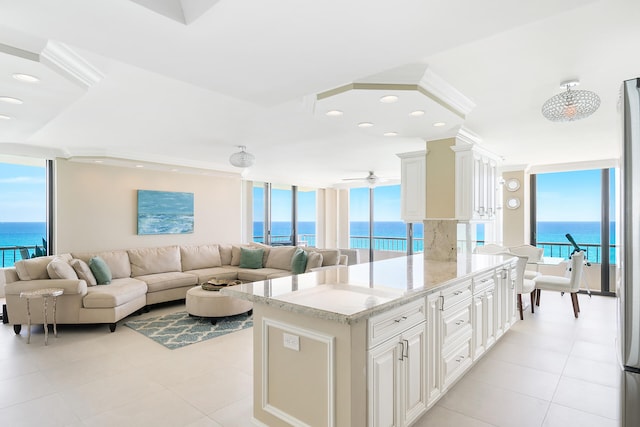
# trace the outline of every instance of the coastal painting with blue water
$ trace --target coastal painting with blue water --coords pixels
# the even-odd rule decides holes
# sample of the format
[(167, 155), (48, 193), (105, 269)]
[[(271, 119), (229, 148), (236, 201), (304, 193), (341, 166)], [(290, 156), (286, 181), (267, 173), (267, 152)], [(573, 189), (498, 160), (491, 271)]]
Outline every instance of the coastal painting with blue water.
[(193, 233), (194, 227), (194, 194), (185, 192), (152, 191), (150, 190), (138, 190), (138, 208), (137, 227), (139, 235), (160, 234), (176, 234)]

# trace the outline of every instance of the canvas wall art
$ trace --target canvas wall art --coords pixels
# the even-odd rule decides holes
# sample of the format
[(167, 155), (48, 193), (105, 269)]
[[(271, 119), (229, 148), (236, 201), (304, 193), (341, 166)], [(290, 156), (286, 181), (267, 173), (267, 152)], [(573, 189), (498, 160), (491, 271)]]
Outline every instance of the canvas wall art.
[(194, 227), (194, 193), (142, 190), (137, 190), (138, 205), (137, 230), (138, 235), (161, 234), (178, 234), (193, 233)]

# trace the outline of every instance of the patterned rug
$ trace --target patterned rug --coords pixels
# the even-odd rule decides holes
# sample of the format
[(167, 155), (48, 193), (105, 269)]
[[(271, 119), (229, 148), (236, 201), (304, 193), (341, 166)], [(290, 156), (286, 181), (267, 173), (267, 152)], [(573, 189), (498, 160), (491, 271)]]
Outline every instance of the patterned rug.
[(136, 320), (129, 320), (125, 325), (170, 349), (180, 348), (187, 345), (200, 342), (233, 332), (248, 328), (253, 326), (252, 316), (246, 313), (218, 319), (216, 324), (212, 325), (210, 319), (189, 316), (186, 311)]

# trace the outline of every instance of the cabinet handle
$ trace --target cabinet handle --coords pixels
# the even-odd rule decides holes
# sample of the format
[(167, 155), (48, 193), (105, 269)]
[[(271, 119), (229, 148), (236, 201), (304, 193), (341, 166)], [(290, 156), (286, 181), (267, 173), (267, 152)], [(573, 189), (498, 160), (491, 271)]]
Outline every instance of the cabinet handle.
[(463, 320), (458, 320), (456, 323), (456, 325), (460, 325), (465, 323), (465, 321)]
[(455, 296), (462, 294), (462, 291), (455, 291), (454, 293), (454, 297)]
[(403, 316), (399, 319), (394, 319), (395, 324), (396, 323), (400, 323), (400, 322), (405, 320), (409, 317), (405, 316)]
[(406, 351), (406, 354), (403, 354), (404, 359), (405, 358), (408, 358), (408, 350), (409, 344), (408, 340), (404, 339), (403, 342), (407, 345), (403, 346), (405, 351)]
[(440, 310), (443, 311), (444, 311), (444, 304), (445, 300), (444, 296), (441, 295), (440, 297), (441, 301), (441, 305)]
[(456, 358), (456, 362), (458, 362), (458, 363), (462, 361), (465, 357), (466, 356), (460, 356), (457, 360)]
[(401, 361), (403, 361), (404, 357), (404, 341), (401, 341), (399, 344), (401, 345), (401, 349), (400, 356), (398, 360)]

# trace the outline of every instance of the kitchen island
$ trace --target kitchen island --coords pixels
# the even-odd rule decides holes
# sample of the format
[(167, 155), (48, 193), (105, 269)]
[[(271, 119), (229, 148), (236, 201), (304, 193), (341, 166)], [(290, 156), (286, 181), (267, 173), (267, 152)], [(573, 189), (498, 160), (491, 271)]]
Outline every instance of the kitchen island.
[(438, 400), (447, 389), (516, 321), (515, 306), (516, 261), (513, 257), (482, 255), (458, 256), (457, 262), (428, 261), (421, 254), (245, 284), (224, 289), (224, 294), (254, 302), (254, 420), (257, 425), (276, 426), (349, 426), (410, 425)]

